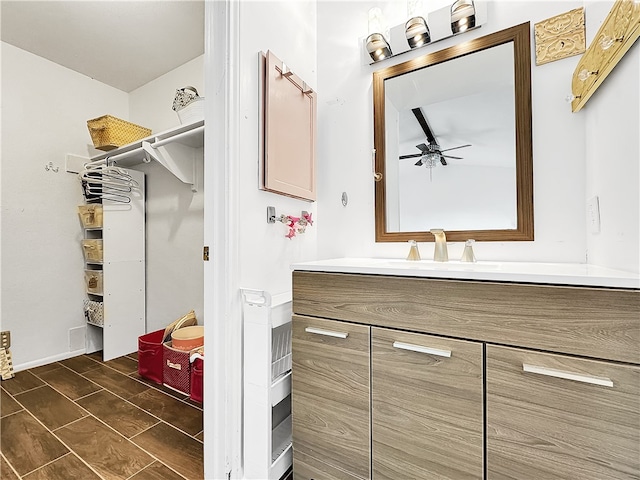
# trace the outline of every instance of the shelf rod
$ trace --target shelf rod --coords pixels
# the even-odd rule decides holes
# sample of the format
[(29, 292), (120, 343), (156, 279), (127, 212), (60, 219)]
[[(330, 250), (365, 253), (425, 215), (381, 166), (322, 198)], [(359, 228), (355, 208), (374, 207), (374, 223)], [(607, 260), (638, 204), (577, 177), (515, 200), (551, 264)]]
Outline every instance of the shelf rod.
[(160, 140), (154, 142), (150, 145), (154, 148), (157, 148), (164, 145), (178, 140), (179, 139), (193, 136), (202, 132), (204, 132), (204, 125), (195, 129), (186, 131), (176, 135)]
[(116, 162), (119, 160), (133, 156), (143, 152), (143, 148), (142, 147), (138, 147), (130, 151), (126, 152), (113, 156), (107, 156), (103, 159), (105, 163), (112, 162)]

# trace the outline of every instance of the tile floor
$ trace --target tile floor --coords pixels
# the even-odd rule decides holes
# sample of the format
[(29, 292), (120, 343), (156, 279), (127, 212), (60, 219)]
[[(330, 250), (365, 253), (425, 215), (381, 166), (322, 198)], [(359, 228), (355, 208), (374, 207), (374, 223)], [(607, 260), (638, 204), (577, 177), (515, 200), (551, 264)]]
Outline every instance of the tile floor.
[(184, 395), (140, 378), (137, 373), (137, 357), (135, 353), (103, 363), (99, 353), (81, 356), (20, 372), (12, 379), (2, 382), (0, 387), (0, 480), (91, 480), (95, 479), (166, 480), (194, 480), (203, 478), (203, 417), (201, 405), (191, 401)]

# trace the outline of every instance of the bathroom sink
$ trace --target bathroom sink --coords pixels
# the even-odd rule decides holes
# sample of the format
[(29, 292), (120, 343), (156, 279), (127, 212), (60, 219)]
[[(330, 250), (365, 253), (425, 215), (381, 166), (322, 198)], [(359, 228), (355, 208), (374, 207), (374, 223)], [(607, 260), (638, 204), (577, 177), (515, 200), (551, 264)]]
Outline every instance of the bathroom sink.
[(386, 266), (394, 268), (402, 268), (422, 270), (437, 270), (474, 271), (499, 270), (501, 266), (499, 262), (491, 262), (479, 261), (474, 263), (470, 262), (453, 261), (443, 262), (438, 262), (431, 260), (421, 260), (417, 261), (401, 260), (387, 260), (378, 264), (382, 267)]

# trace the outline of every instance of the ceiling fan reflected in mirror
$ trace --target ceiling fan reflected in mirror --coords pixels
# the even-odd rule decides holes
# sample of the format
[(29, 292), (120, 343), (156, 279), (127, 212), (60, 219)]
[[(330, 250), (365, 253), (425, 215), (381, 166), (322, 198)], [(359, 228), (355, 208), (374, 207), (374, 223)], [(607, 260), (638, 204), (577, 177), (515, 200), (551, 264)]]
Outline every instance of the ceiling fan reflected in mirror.
[(439, 162), (444, 166), (448, 165), (446, 158), (455, 159), (462, 159), (462, 157), (448, 155), (444, 155), (443, 152), (472, 146), (470, 144), (462, 145), (446, 149), (441, 149), (420, 107), (412, 110), (426, 137), (428, 144), (422, 143), (416, 146), (420, 151), (420, 153), (404, 155), (400, 156), (399, 159), (420, 158), (415, 164), (417, 166), (425, 166), (428, 168), (434, 168)]

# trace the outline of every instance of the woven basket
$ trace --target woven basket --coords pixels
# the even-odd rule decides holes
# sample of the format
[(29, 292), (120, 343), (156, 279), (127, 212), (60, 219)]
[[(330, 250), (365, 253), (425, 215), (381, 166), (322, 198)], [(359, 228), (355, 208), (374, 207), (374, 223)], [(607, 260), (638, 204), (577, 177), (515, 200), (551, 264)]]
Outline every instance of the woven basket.
[(104, 151), (108, 151), (136, 141), (151, 135), (152, 130), (109, 115), (106, 115), (87, 121), (87, 125), (95, 148)]
[(104, 311), (103, 302), (100, 302), (88, 300), (84, 300), (84, 310), (85, 318), (87, 322), (93, 325), (100, 326), (104, 326)]

